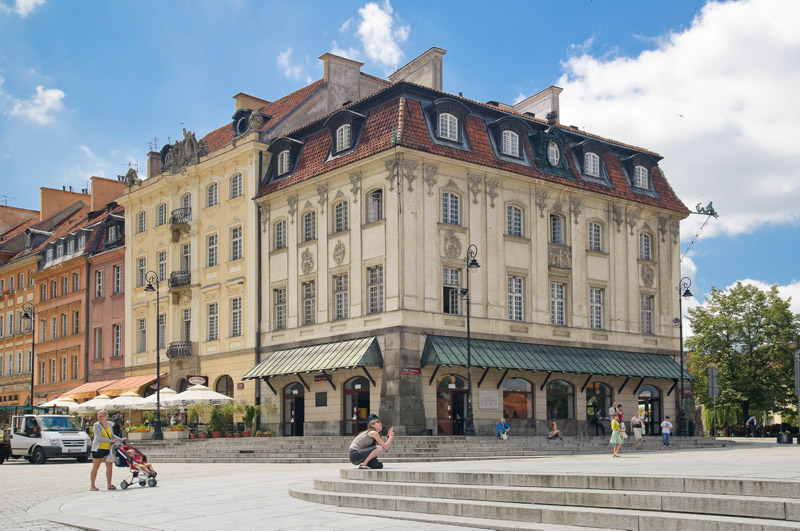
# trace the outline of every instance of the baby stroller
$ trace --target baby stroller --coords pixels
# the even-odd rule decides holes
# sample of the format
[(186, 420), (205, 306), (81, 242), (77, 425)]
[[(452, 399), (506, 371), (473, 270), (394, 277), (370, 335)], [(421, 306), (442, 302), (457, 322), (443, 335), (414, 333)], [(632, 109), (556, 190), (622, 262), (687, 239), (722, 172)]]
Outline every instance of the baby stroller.
[[(145, 486), (154, 487), (157, 485), (156, 472), (150, 473), (143, 464), (147, 464), (147, 459), (145, 455), (137, 449), (129, 445), (119, 445), (116, 450), (116, 466), (130, 469), (131, 477), (121, 482), (120, 487), (124, 489), (138, 481), (141, 487)], [(129, 455), (130, 451), (135, 455)]]

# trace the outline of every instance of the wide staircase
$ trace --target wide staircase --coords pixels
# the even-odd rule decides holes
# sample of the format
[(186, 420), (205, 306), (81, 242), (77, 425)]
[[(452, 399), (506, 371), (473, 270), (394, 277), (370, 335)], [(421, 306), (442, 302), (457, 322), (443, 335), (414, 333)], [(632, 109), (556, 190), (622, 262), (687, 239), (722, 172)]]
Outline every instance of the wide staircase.
[[(146, 441), (131, 443), (147, 455), (150, 462), (265, 463), (289, 463), (348, 462), (348, 449), (352, 437), (276, 437)], [(390, 451), (380, 457), (383, 462), (412, 462), (518, 458), (551, 455), (611, 453), (611, 448), (607, 437), (572, 437), (561, 440), (548, 440), (545, 436), (513, 437), (505, 442), (491, 437), (398, 436), (394, 440)], [(671, 449), (665, 450), (660, 437), (645, 437), (641, 451), (673, 451), (683, 449), (716, 448), (734, 444), (730, 441), (707, 438), (673, 438)], [(635, 451), (631, 442), (623, 446), (623, 452)]]
[(643, 531), (776, 531), (800, 528), (800, 482), (732, 479), (596, 475), (571, 475), (446, 472), (395, 470), (363, 470), (348, 468), (340, 470), (340, 479), (315, 480), (313, 487), (295, 488), (289, 491), (293, 497), (307, 501), (336, 506), (341, 510), (405, 520), (510, 531), (523, 529), (562, 530), (586, 528)]

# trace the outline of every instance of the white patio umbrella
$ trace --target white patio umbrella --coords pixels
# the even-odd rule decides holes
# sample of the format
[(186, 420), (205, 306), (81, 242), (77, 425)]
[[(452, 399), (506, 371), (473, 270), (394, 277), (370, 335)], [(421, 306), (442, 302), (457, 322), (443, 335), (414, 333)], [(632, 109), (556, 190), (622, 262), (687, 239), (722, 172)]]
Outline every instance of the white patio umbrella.
[(233, 398), (211, 390), (207, 387), (203, 385), (194, 385), (185, 391), (169, 397), (165, 399), (162, 396), (162, 401), (168, 406), (188, 406), (193, 404), (216, 405), (224, 404), (233, 401)]
[(58, 397), (39, 406), (40, 407), (66, 407), (70, 411), (76, 410), (79, 405), (77, 401), (72, 398), (66, 397)]
[(75, 411), (86, 413), (96, 412), (102, 410), (106, 409), (107, 405), (110, 401), (110, 397), (104, 394), (101, 394), (85, 402), (78, 405)]
[(132, 391), (128, 391), (110, 400), (106, 405), (106, 409), (113, 410), (129, 410), (134, 408), (134, 405), (141, 401), (143, 397)]
[[(156, 402), (157, 394), (155, 393), (144, 398), (140, 398), (133, 406), (134, 409), (143, 410), (156, 410)], [(165, 398), (177, 395), (177, 392), (168, 387), (164, 387), (160, 389), (161, 399), (161, 408), (166, 407)]]

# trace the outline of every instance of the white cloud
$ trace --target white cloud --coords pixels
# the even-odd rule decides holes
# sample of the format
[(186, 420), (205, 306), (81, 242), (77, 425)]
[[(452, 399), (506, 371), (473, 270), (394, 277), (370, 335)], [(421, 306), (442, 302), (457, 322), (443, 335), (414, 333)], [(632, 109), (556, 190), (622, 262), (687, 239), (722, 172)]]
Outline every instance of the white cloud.
[(277, 65), (282, 69), (285, 76), (290, 79), (297, 80), (303, 79), (304, 70), (302, 65), (292, 63), (292, 47), (287, 48), (277, 56)]
[(358, 60), (360, 56), (360, 53), (358, 49), (353, 47), (349, 47), (345, 49), (339, 47), (337, 41), (333, 41), (331, 47), (332, 45), (331, 53), (335, 55), (348, 58), (354, 60)]
[[(732, 2), (707, 4), (686, 30), (654, 38), (655, 47), (634, 57), (594, 57), (590, 53), (591, 40), (575, 47), (581, 51), (564, 62), (564, 74), (557, 84), (565, 89), (561, 96), (562, 124), (576, 124), (590, 132), (654, 150), (665, 157), (660, 164), (677, 194), (690, 208), (713, 201), (721, 216), (707, 225), (702, 237), (750, 232), (765, 224), (785, 224), (800, 220), (800, 179), (795, 178), (800, 145), (793, 140), (800, 120), (800, 107), (795, 102), (800, 89), (800, 35), (794, 22), (800, 19), (800, 3), (795, 0), (743, 0)], [(692, 237), (704, 218), (693, 215), (683, 224), (682, 235)]]
[(393, 10), (388, 0), (386, 0), (382, 7), (373, 2), (367, 3), (364, 7), (359, 9), (361, 20), (358, 27), (357, 34), (368, 57), (386, 67), (396, 68), (405, 55), (399, 45), (407, 40), (410, 30), (410, 26), (406, 25), (393, 26), (399, 21), (393, 16)]
[[(794, 281), (786, 286), (778, 285), (778, 292), (781, 298), (785, 299), (792, 298), (789, 306), (791, 311), (796, 314), (800, 313), (800, 281)], [(763, 291), (768, 291), (771, 289), (772, 285), (765, 283), (761, 281), (747, 278), (739, 281), (743, 284), (754, 286)], [(734, 283), (725, 288), (725, 292), (729, 292), (734, 287), (736, 283)]]
[(22, 18), (25, 18), (31, 14), (35, 9), (44, 4), (46, 0), (16, 0), (14, 8), (10, 7), (4, 3), (0, 3), (0, 11), (6, 14), (10, 14), (15, 13)]
[(58, 89), (46, 89), (41, 85), (36, 87), (36, 94), (27, 100), (17, 100), (10, 112), (8, 113), (14, 116), (23, 116), (41, 125), (49, 124), (53, 118), (50, 113), (62, 110), (63, 106), (62, 100), (65, 96), (64, 92)]
[(351, 18), (347, 20), (340, 26), (339, 31), (341, 33), (345, 33), (348, 31), (353, 20), (352, 18)]

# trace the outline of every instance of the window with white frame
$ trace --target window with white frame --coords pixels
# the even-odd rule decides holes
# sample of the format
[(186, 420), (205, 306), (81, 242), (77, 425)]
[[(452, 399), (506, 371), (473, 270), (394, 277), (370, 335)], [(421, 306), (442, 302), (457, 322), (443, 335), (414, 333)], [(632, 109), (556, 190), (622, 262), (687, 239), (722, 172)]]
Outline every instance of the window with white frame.
[(146, 212), (142, 211), (137, 214), (137, 218), (136, 233), (142, 233), (146, 231)]
[(383, 198), (382, 189), (371, 191), (367, 196), (367, 204), (366, 209), (367, 223), (373, 223), (383, 219)]
[(185, 220), (190, 222), (191, 218), (191, 194), (186, 194), (182, 197), (181, 204), (186, 213), (186, 217)]
[(80, 331), (80, 313), (77, 309), (72, 312), (72, 334), (77, 335)]
[(340, 201), (334, 205), (333, 212), (333, 233), (339, 233), (349, 230), (348, 213), (349, 210), (347, 201)]
[(218, 238), (217, 234), (211, 234), (206, 237), (206, 244), (207, 256), (206, 267), (212, 267), (218, 265)]
[(560, 148), (556, 142), (551, 141), (548, 145), (548, 161), (551, 166), (557, 166), (560, 161)]
[(137, 339), (137, 352), (140, 353), (146, 352), (147, 346), (146, 323), (146, 318), (141, 318), (137, 320), (137, 330), (138, 334)]
[(589, 222), (588, 227), (588, 243), (590, 251), (602, 251), (602, 226), (595, 222)]
[(102, 359), (103, 355), (103, 331), (102, 327), (98, 327), (94, 329), (94, 359), (97, 360)]
[(274, 330), (281, 330), (286, 328), (286, 288), (273, 289), (273, 303), (274, 325)]
[(57, 280), (53, 280), (52, 282), (51, 293), (52, 298), (56, 298), (58, 295), (58, 287)]
[(551, 282), (550, 287), (550, 302), (551, 324), (553, 325), (562, 326), (566, 324), (565, 313), (565, 306), (566, 302), (565, 291), (565, 286), (563, 283)]
[[(0, 338), (4, 337), (5, 333), (4, 324), (4, 316), (0, 315)], [(0, 372), (1, 374), (1, 370)]]
[(367, 278), (368, 314), (381, 313), (384, 311), (384, 276), (383, 265), (367, 268)]
[(161, 226), (167, 224), (167, 207), (166, 203), (161, 203), (157, 206), (156, 213), (157, 213), (156, 220), (156, 226)]
[(237, 337), (242, 335), (242, 297), (237, 297), (230, 300), (230, 323), (231, 329), (230, 333), (231, 337)]
[(45, 361), (41, 361), (40, 363), (39, 378), (39, 382), (40, 384), (44, 384), (46, 380), (46, 365)]
[(338, 152), (347, 149), (351, 147), (351, 128), (350, 124), (344, 124), (337, 129), (336, 134), (336, 151)]
[[(156, 257), (157, 265), (156, 267), (157, 275), (159, 282), (165, 281), (167, 277), (167, 252), (164, 250), (156, 252)], [(115, 267), (115, 283), (116, 281), (116, 266)]]
[(642, 260), (652, 260), (652, 251), (651, 242), (652, 240), (650, 235), (646, 233), (642, 232), (639, 236), (639, 258)]
[(521, 208), (510, 204), (507, 208), (507, 235), (521, 237), (523, 236), (523, 213)]
[(641, 334), (653, 334), (653, 319), (654, 297), (650, 295), (640, 295), (641, 319)]
[(206, 207), (210, 207), (214, 206), (218, 204), (218, 183), (211, 183), (208, 187), (206, 191)]
[(595, 329), (604, 329), (604, 290), (597, 288), (590, 288), (589, 291), (590, 328)]
[(60, 317), (61, 317), (61, 337), (65, 337), (69, 335), (68, 317), (66, 313), (62, 313)]
[(25, 358), (26, 360), (25, 365), (26, 369), (25, 372), (30, 374), (32, 370), (33, 358), (32, 350), (28, 349), (25, 354)]
[(649, 174), (648, 169), (641, 165), (637, 165), (634, 169), (634, 178), (633, 183), (634, 187), (646, 189), (650, 189)]
[(508, 294), (507, 298), (508, 302), (508, 316), (509, 320), (520, 321), (524, 320), (523, 287), (524, 285), (522, 277), (508, 276), (507, 281)]
[(550, 214), (550, 242), (554, 244), (565, 244), (565, 228), (564, 219), (562, 216), (555, 214)]
[(0, 376), (4, 375), (3, 374), (4, 365), (4, 361), (5, 357), (1, 355), (0, 356)]
[[(69, 278), (68, 276), (64, 276), (62, 280), (62, 295), (67, 295), (69, 291)], [(12, 288), (13, 290), (13, 285)]]
[(61, 381), (66, 381), (67, 379), (67, 358), (62, 356), (61, 361), (61, 373), (60, 377)]
[(461, 315), (460, 282), (460, 269), (443, 268), (443, 313), (457, 315)]
[(519, 145), (519, 137), (517, 133), (513, 131), (509, 130), (504, 130), (502, 133), (502, 148), (501, 150), (503, 154), (518, 157), (520, 152)]
[(64, 248), (63, 244), (59, 244), (56, 248), (56, 257), (59, 258), (63, 257), (64, 253)]
[(231, 261), (239, 260), (243, 258), (243, 228), (239, 226), (231, 228), (230, 237), (230, 257)]
[[(78, 239), (78, 246), (79, 250), (83, 250), (85, 248), (86, 242), (86, 235), (80, 235)], [(144, 217), (143, 220), (144, 222)]]
[(137, 278), (136, 287), (141, 287), (145, 286), (146, 282), (146, 273), (147, 269), (146, 262), (146, 257), (139, 257), (137, 260)]
[(19, 273), (18, 277), (19, 281), (18, 280), (19, 289), (25, 289), (25, 274), (23, 273)]
[(191, 272), (191, 266), (192, 262), (191, 257), (191, 244), (184, 244), (182, 247), (182, 270), (186, 272)]
[(78, 378), (79, 363), (78, 359), (79, 359), (77, 355), (73, 355), (72, 358), (72, 379), (74, 380)]
[(55, 340), (58, 336), (57, 331), (57, 318), (52, 316), (51, 321), (51, 338)]
[(16, 360), (17, 358), (16, 367), (16, 374), (22, 374), (23, 370), (23, 356), (22, 351), (18, 351), (17, 353)]
[(304, 214), (302, 220), (303, 218), (302, 230), (303, 228), (303, 242), (310, 241), (316, 239), (316, 215), (314, 211), (309, 211)]
[(182, 340), (186, 342), (191, 341), (191, 308), (185, 308), (182, 313), (183, 313), (183, 321)]
[[(13, 312), (9, 312), (7, 316), (7, 336), (14, 336), (14, 316)], [(55, 324), (56, 320), (54, 316), (53, 322), (54, 338), (55, 336)]]
[(310, 281), (302, 283), (303, 325), (315, 324), (316, 310), (316, 288), (315, 281)]
[(273, 249), (276, 250), (284, 249), (287, 247), (287, 243), (286, 220), (281, 220), (276, 222), (274, 226), (274, 244)]
[(584, 155), (584, 174), (595, 177), (600, 177), (600, 160), (599, 156), (595, 153), (591, 152), (586, 152)]
[(337, 275), (333, 277), (334, 294), (334, 319), (346, 319), (348, 316), (348, 307), (349, 303), (348, 296), (348, 290), (349, 286), (347, 273), (342, 275)]
[(67, 244), (67, 254), (73, 254), (75, 251), (75, 241), (74, 239), (70, 239)]
[(207, 341), (216, 341), (218, 338), (218, 326), (219, 322), (218, 309), (218, 303), (215, 302), (208, 305), (207, 310), (208, 319), (207, 322)]
[(44, 319), (40, 319), (40, 324), (39, 328), (40, 332), (40, 342), (44, 342), (47, 341), (47, 333), (46, 320)]
[(78, 273), (73, 273), (73, 291), (80, 291), (80, 274)]
[(157, 333), (158, 335), (157, 339), (159, 348), (166, 348), (166, 314), (163, 313), (158, 315), (158, 329)]
[(277, 175), (282, 175), (289, 172), (290, 168), (290, 150), (284, 150), (278, 155), (277, 166)]
[(113, 266), (113, 294), (118, 294), (122, 292), (122, 280), (123, 282), (122, 274), (123, 268), (122, 270), (122, 265), (118, 264)]
[(113, 339), (112, 356), (117, 357), (122, 355), (122, 330), (120, 324), (113, 324), (112, 327), (112, 335)]
[(104, 296), (103, 283), (103, 275), (104, 271), (101, 269), (95, 270), (95, 298), (101, 298)]
[(53, 250), (52, 248), (48, 248), (46, 252), (46, 262), (48, 262), (48, 263), (53, 261)]
[(458, 131), (458, 118), (451, 114), (447, 113), (441, 113), (439, 116), (439, 126), (438, 137), (454, 141), (458, 141), (459, 136)]
[(55, 382), (57, 377), (56, 370), (56, 361), (55, 359), (51, 359), (50, 370), (50, 382)]
[(242, 173), (238, 173), (230, 178), (229, 183), (229, 199), (234, 199), (242, 196), (243, 192), (242, 183)]
[(442, 192), (442, 223), (448, 224), (459, 225), (460, 221), (460, 199), (458, 195), (450, 192)]

